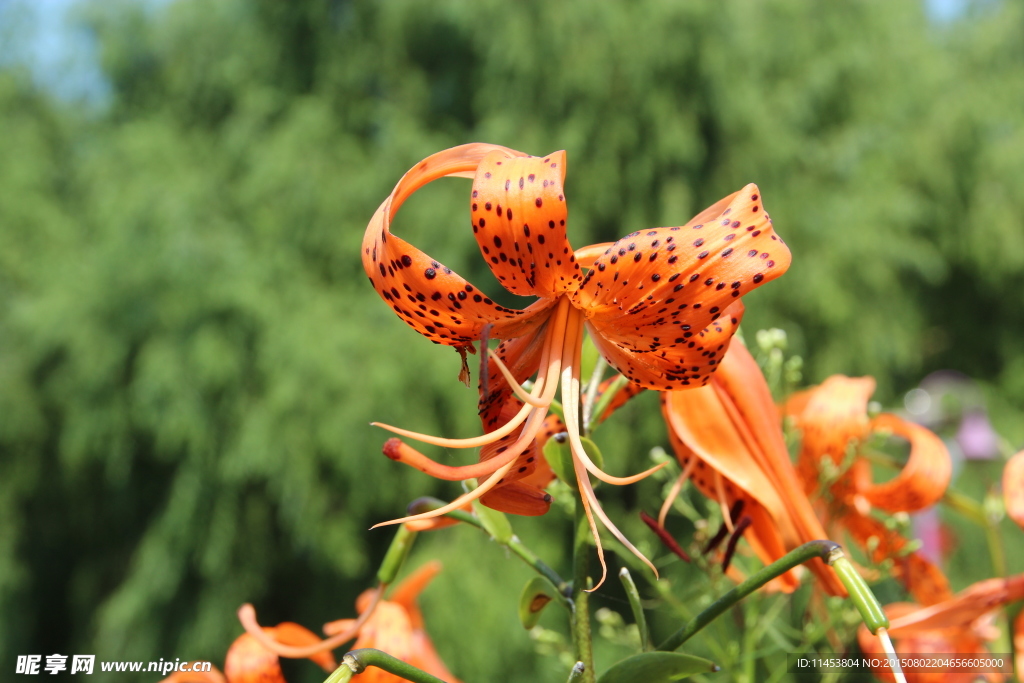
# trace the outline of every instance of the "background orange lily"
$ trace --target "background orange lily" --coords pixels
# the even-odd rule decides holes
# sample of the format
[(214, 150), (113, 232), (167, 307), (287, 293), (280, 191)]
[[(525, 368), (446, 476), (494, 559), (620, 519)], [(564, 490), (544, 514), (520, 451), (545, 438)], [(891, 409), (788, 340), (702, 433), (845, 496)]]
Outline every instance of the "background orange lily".
[[(325, 624), (324, 631), (330, 638), (325, 640), (298, 624), (286, 622), (274, 627), (259, 627), (242, 619), (248, 631), (236, 639), (227, 652), (223, 674), (215, 670), (208, 673), (174, 673), (162, 683), (286, 683), (279, 662), (279, 656), (308, 657), (329, 673), (338, 667), (331, 650), (340, 646), (353, 637), (358, 638), (351, 649), (376, 648), (451, 683), (458, 683), (442, 662), (425, 631), (422, 615), (417, 604), (417, 597), (442, 568), (440, 562), (432, 561), (423, 565), (395, 587), (389, 599), (377, 599), (377, 589), (370, 589), (361, 593), (356, 604), (360, 619), (342, 619)], [(405, 679), (371, 666), (361, 674), (359, 680), (364, 683), (396, 683)]]
[[(835, 375), (816, 387), (794, 395), (785, 403), (784, 410), (802, 434), (797, 470), (806, 492), (811, 495), (826, 529), (836, 541), (844, 530), (862, 547), (868, 548), (873, 562), (894, 558), (894, 571), (923, 605), (945, 600), (950, 594), (945, 576), (919, 553), (905, 553), (907, 541), (871, 514), (873, 507), (888, 513), (919, 511), (937, 502), (944, 494), (952, 475), (952, 463), (944, 443), (929, 430), (889, 413), (870, 418), (866, 407), (876, 385), (872, 377), (853, 378)], [(910, 455), (905, 465), (893, 479), (879, 484), (873, 482), (870, 462), (851, 450), (864, 446), (868, 438), (874, 433), (889, 433), (906, 439), (910, 445)], [(822, 488), (820, 478), (823, 460), (830, 462), (834, 471), (844, 466), (850, 456), (852, 460), (848, 470)]]
[[(999, 607), (1024, 598), (1024, 574), (1004, 579), (990, 579), (976, 583), (956, 595), (936, 604), (923, 607), (909, 603), (896, 603), (885, 607), (891, 622), (889, 633), (895, 642), (897, 652), (925, 654), (937, 653), (984, 654), (988, 652), (985, 642), (999, 636), (993, 629), (991, 617)], [(969, 683), (976, 680), (977, 673), (906, 673), (909, 683)], [(881, 654), (880, 642), (862, 626), (858, 633), (859, 646), (865, 653), (874, 655)], [(1024, 621), (1019, 616), (1015, 624), (1018, 643), (1021, 639)], [(874, 670), (875, 675), (886, 681), (893, 680), (891, 674), (886, 670)], [(985, 679), (993, 681), (1005, 680), (1002, 674), (988, 674)]]

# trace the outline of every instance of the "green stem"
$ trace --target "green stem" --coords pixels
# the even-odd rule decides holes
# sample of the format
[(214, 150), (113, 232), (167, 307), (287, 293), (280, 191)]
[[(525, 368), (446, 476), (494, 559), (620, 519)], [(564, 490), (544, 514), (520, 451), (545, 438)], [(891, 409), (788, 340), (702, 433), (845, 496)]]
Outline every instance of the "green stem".
[(998, 522), (994, 520), (986, 513), (984, 505), (961, 493), (951, 490), (947, 490), (943, 498), (943, 502), (981, 527), (985, 530), (987, 544), (993, 569), (996, 576), (1006, 576), (1007, 572), (1005, 553), (1001, 536), (998, 529)]
[(343, 683), (350, 680), (353, 674), (360, 674), (368, 667), (377, 667), (403, 679), (415, 683), (444, 683), (446, 682), (420, 669), (398, 659), (380, 650), (369, 648), (363, 648), (347, 652), (343, 658), (343, 663), (324, 683)]
[(417, 536), (417, 532), (411, 531), (403, 523), (398, 529), (382, 561), (377, 574), (378, 581), (382, 584), (386, 585), (393, 582), (408, 555)]
[(514, 534), (507, 545), (508, 548), (536, 571), (550, 581), (559, 591), (563, 596), (567, 596), (571, 589), (571, 584), (562, 578), (558, 573), (545, 563)]
[(601, 395), (596, 402), (591, 413), (591, 419), (589, 423), (585, 425), (585, 434), (589, 434), (602, 422), (604, 414), (618, 392), (629, 383), (629, 379), (622, 375), (618, 375)]
[[(507, 543), (502, 543), (538, 573), (545, 577), (565, 595), (569, 593), (570, 584), (548, 565), (544, 562), (514, 534)], [(409, 514), (418, 514), (439, 508), (446, 504), (444, 501), (430, 497), (422, 497), (412, 502), (408, 508)], [(485, 531), (481, 521), (474, 515), (463, 510), (454, 510), (445, 515)]]
[(685, 642), (736, 603), (774, 578), (799, 565), (815, 558), (827, 560), (834, 549), (840, 548), (838, 544), (830, 541), (819, 540), (806, 543), (792, 551), (779, 560), (758, 571), (714, 602), (707, 608), (658, 646), (657, 650), (666, 651), (675, 651)]
[(628, 568), (624, 567), (619, 571), (619, 576), (629, 601), (639, 633), (641, 644), (641, 650), (646, 652), (649, 648), (649, 632), (639, 593), (635, 583), (632, 578)]
[(578, 680), (582, 683), (595, 683), (592, 640), (589, 607), (589, 595), (586, 591), (589, 580), (588, 573), (590, 553), (590, 526), (584, 510), (582, 499), (577, 498), (576, 503), (574, 549), (573, 561), (574, 573), (572, 589), (573, 610), (572, 629), (577, 661), (584, 663), (584, 669)]
[(608, 365), (603, 356), (599, 355), (593, 371), (587, 385), (582, 406), (582, 413), (583, 435), (587, 435), (593, 421), (593, 411), (595, 404), (598, 389), (603, 375)]

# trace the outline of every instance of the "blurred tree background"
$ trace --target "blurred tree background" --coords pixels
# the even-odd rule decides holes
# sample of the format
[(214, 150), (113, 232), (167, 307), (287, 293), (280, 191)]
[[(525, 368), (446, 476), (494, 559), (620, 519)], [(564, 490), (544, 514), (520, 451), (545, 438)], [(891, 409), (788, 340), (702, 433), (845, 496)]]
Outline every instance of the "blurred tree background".
[[(367, 285), (357, 254), (367, 220), (405, 170), (431, 152), (478, 139), (538, 154), (569, 150), (570, 238), (577, 247), (651, 226), (680, 224), (709, 203), (753, 180), (795, 257), (789, 274), (749, 297), (746, 330), (781, 326), (805, 360), (805, 376), (814, 383), (833, 373), (875, 375), (888, 405), (938, 368), (959, 370), (981, 383), (997, 431), (1018, 447), (1024, 434), (1024, 1), (967, 2), (956, 17), (939, 20), (922, 3), (789, 0), (523, 1), (178, 0), (166, 3), (97, 0), (82, 4), (76, 17), (95, 34), (108, 93), (91, 106), (50, 95), (14, 58), (21, 38), (9, 12), (0, 41), (0, 663), (7, 668), (22, 653), (95, 653), (101, 659), (221, 659), (239, 628), (234, 609), (251, 600), (267, 625), (290, 619), (311, 626), (354, 614), (353, 598), (367, 586), (393, 531), (365, 529), (400, 515), (409, 499), (429, 493), (449, 497), (459, 490), (384, 459), (371, 419), (450, 436), (476, 433), (475, 392), (457, 384), (457, 354), (427, 343), (402, 324)], [(466, 681), (561, 680), (550, 658), (539, 658), (515, 615), (515, 601), (528, 573), (471, 529), (454, 529), (422, 539), (412, 560), (441, 556), (447, 568), (423, 597), (429, 627), (447, 664)], [(466, 228), (468, 181), (452, 180), (417, 195), (396, 221), (396, 231), (501, 299)], [(639, 469), (649, 448), (665, 441), (655, 402), (641, 400), (600, 438), (618, 473)], [(554, 564), (563, 563), (569, 526), (517, 519), (517, 531)], [(657, 484), (601, 493), (616, 520), (660, 503)], [(292, 680), (317, 680), (317, 669), (295, 666)], [(626, 533), (643, 536), (639, 522), (626, 521)]]

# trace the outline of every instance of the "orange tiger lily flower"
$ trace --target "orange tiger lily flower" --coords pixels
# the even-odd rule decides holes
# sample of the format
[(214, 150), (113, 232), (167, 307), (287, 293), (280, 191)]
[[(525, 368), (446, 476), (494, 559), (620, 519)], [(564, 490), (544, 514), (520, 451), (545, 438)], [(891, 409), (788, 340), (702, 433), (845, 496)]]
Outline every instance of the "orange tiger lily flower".
[(1004, 468), (1002, 483), (1006, 515), (1024, 529), (1024, 449), (1009, 459)]
[[(567, 209), (563, 186), (567, 160), (564, 151), (537, 158), (497, 145), (467, 144), (432, 155), (408, 171), (371, 219), (363, 240), (363, 265), (376, 291), (406, 323), (433, 342), (455, 347), (463, 356), (490, 337), (503, 341), (490, 355), (487, 385), (481, 387), (480, 409), (485, 435), (467, 439), (446, 439), (379, 425), (399, 435), (446, 448), (486, 447), (481, 462), (449, 468), (419, 456), (415, 466), (436, 477), (453, 480), (487, 477), (475, 490), (432, 512), (389, 522), (396, 523), (438, 515), (493, 492), (488, 501), (500, 500), (499, 490), (528, 475), (537, 456), (529, 454), (560, 384), (567, 430), (584, 508), (597, 545), (600, 562), (605, 567), (595, 516), (628, 548), (653, 567), (605, 515), (594, 494), (589, 475), (611, 484), (632, 484), (655, 469), (630, 477), (614, 477), (600, 470), (586, 454), (580, 441), (580, 358), (584, 329), (611, 365), (638, 385), (662, 391), (703, 385), (715, 369), (743, 315), (739, 296), (785, 272), (790, 262), (789, 248), (775, 235), (755, 184), (715, 203), (685, 225), (635, 232), (615, 243), (573, 251), (566, 234)], [(499, 282), (513, 294), (536, 297), (535, 303), (521, 310), (501, 306), (445, 266), (390, 232), (391, 222), (402, 203), (424, 184), (445, 176), (472, 177), (471, 227), (485, 261)], [(528, 393), (520, 384), (536, 374), (534, 386)]]
[[(210, 672), (200, 673), (175, 672), (161, 683), (225, 683), (286, 683), (280, 665), (278, 655), (265, 647), (252, 635), (245, 633), (238, 637), (229, 648), (224, 665), (224, 675), (215, 669)], [(283, 645), (301, 647), (314, 646), (323, 642), (315, 634), (300, 625), (289, 622), (284, 622), (275, 627), (266, 627), (262, 630), (268, 637)], [(333, 656), (329, 651), (321, 651), (308, 657), (329, 673), (337, 667)]]
[(829, 485), (826, 497), (820, 498), (819, 513), (827, 530), (837, 534), (843, 528), (863, 547), (872, 547), (871, 556), (876, 563), (892, 556), (895, 560), (894, 569), (918, 600), (926, 604), (942, 601), (950, 595), (947, 581), (942, 573), (918, 553), (903, 554), (907, 541), (869, 514), (873, 507), (889, 513), (918, 511), (935, 503), (943, 496), (951, 478), (952, 466), (948, 451), (939, 437), (923, 427), (890, 414), (881, 414), (872, 419), (868, 417), (867, 405), (876, 385), (872, 377), (852, 378), (836, 375), (814, 388), (794, 395), (783, 408), (803, 435), (797, 470), (807, 494), (818, 494), (820, 462), (826, 458), (838, 467), (843, 463), (850, 448), (862, 443), (874, 432), (890, 433), (909, 441), (910, 457), (898, 475), (889, 481), (877, 484), (873, 481), (870, 463), (862, 457), (855, 458), (848, 472)]
[[(662, 394), (662, 410), (669, 428), (669, 437), (683, 470), (682, 479), (689, 478), (704, 495), (720, 504), (726, 523), (730, 528), (738, 522), (730, 513), (740, 502), (743, 516), (749, 518), (750, 526), (744, 535), (762, 561), (768, 565), (805, 542), (827, 538), (794, 470), (783, 435), (779, 412), (774, 403), (767, 383), (756, 361), (742, 343), (733, 343), (710, 382), (704, 387), (687, 391), (666, 392)], [(809, 566), (831, 595), (846, 595), (845, 590), (833, 571), (818, 559)], [(798, 574), (791, 570), (781, 577), (780, 588), (788, 593), (799, 586)]]
[[(279, 656), (310, 658), (329, 673), (338, 667), (330, 651), (357, 637), (352, 649), (376, 648), (451, 683), (459, 683), (443, 664), (426, 634), (416, 598), (441, 569), (441, 563), (433, 561), (422, 566), (397, 586), (388, 600), (380, 599), (378, 589), (365, 590), (356, 601), (359, 619), (342, 619), (325, 624), (324, 631), (330, 638), (323, 640), (307, 629), (295, 623), (286, 622), (274, 627), (259, 627), (251, 606), (245, 606), (238, 613), (247, 632), (236, 639), (228, 651), (223, 674), (216, 670), (203, 673), (176, 672), (160, 683), (286, 683), (279, 664)], [(372, 666), (361, 674), (360, 681), (367, 683), (396, 683), (404, 679)]]
[[(434, 561), (423, 565), (398, 586), (389, 599), (380, 601), (372, 614), (359, 631), (359, 636), (352, 649), (377, 648), (450, 683), (459, 683), (443, 664), (425, 631), (422, 616), (417, 603), (417, 597), (441, 569), (441, 563)], [(398, 683), (405, 679), (372, 666), (360, 674), (360, 683)], [(347, 630), (356, 622), (351, 618), (328, 623), (324, 627), (324, 633), (330, 636)], [(373, 589), (360, 595), (356, 604), (359, 613), (364, 613), (369, 607), (373, 598)]]
[[(989, 653), (984, 643), (998, 636), (991, 623), (991, 618), (1000, 607), (1024, 598), (1024, 574), (1004, 579), (1000, 578), (981, 581), (940, 603), (924, 607), (908, 603), (894, 603), (885, 608), (890, 620), (889, 634), (895, 642), (896, 653), (938, 654), (951, 653), (983, 655)], [(956, 672), (912, 673), (906, 673), (909, 683), (967, 683), (976, 679), (977, 674)], [(869, 655), (881, 655), (879, 642), (863, 625), (857, 635), (862, 650)], [(1019, 617), (1015, 622), (1016, 640), (1022, 638), (1024, 623)], [(885, 681), (894, 680), (886, 669), (874, 671), (875, 675)], [(1001, 674), (988, 674), (987, 679), (997, 681), (1005, 679)]]

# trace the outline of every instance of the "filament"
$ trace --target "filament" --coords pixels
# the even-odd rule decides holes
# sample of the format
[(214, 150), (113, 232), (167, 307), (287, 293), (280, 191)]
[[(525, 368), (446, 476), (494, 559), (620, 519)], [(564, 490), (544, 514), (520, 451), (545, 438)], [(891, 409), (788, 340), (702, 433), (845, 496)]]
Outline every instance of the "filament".
[(665, 521), (671, 506), (680, 493), (683, 486), (689, 478), (695, 466), (697, 459), (695, 455), (692, 455), (679, 476), (673, 484), (659, 512), (658, 521), (658, 526), (664, 528)]

